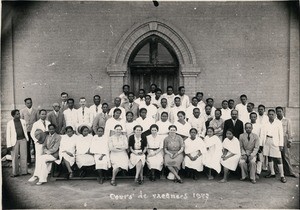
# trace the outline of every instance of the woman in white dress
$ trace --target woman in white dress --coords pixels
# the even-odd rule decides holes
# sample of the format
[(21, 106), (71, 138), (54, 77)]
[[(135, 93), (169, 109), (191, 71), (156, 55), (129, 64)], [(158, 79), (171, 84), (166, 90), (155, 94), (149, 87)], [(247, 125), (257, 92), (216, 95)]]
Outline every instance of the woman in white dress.
[(128, 170), (129, 160), (127, 152), (128, 146), (128, 141), (126, 136), (122, 134), (123, 127), (121, 125), (117, 125), (114, 127), (115, 133), (113, 136), (109, 137), (108, 144), (110, 152), (110, 156), (111, 164), (113, 169), (112, 174), (111, 185), (116, 186), (116, 184), (115, 179), (117, 174), (121, 169)]
[(233, 131), (232, 129), (228, 129), (226, 133), (226, 137), (223, 142), (223, 154), (221, 158), (221, 164), (223, 165), (224, 171), (224, 175), (223, 179), (218, 182), (222, 182), (221, 183), (227, 182), (228, 178), (228, 174), (229, 170), (234, 171), (236, 170), (241, 155), (240, 144), (238, 139), (233, 135)]
[(215, 179), (213, 178), (211, 169), (213, 169), (218, 173), (220, 173), (221, 169), (221, 165), (220, 163), (222, 154), (222, 144), (218, 136), (214, 135), (214, 128), (212, 127), (208, 127), (207, 130), (207, 136), (204, 138), (205, 146), (207, 150), (207, 151), (204, 158), (204, 165), (209, 168), (208, 175), (208, 179), (210, 180)]
[(188, 138), (189, 136), (189, 132), (192, 127), (191, 127), (190, 123), (185, 120), (185, 112), (181, 111), (180, 111), (177, 113), (178, 121), (174, 122), (174, 124), (177, 128), (177, 134), (179, 134), (183, 139), (184, 140)]
[(156, 170), (161, 171), (163, 167), (163, 163), (164, 159), (163, 154), (163, 148), (164, 138), (162, 135), (158, 135), (159, 127), (155, 124), (154, 124), (150, 126), (151, 135), (147, 136), (147, 153), (148, 153), (146, 161), (147, 161), (148, 168), (151, 170), (151, 174), (150, 179), (151, 181), (155, 181), (156, 178), (155, 173)]
[(163, 112), (162, 111), (160, 119), (161, 118), (157, 123), (156, 121), (156, 124), (159, 128), (158, 132), (156, 133), (160, 136), (164, 139), (164, 138), (168, 136), (169, 132), (169, 126), (172, 125), (170, 121), (168, 120), (168, 116), (169, 116), (168, 112)]
[(86, 173), (86, 168), (87, 166), (91, 166), (95, 164), (94, 158), (92, 154), (90, 152), (90, 148), (93, 136), (90, 134), (89, 133), (90, 129), (86, 126), (82, 126), (80, 130), (80, 134), (81, 133), (78, 137), (78, 139), (76, 142), (76, 163), (79, 169), (82, 169), (80, 175), (82, 177), (84, 177)]
[(121, 125), (123, 129), (122, 132), (126, 133), (125, 132), (125, 119), (121, 118), (120, 117), (122, 113), (121, 109), (117, 108), (113, 110), (113, 117), (109, 118), (106, 122), (104, 134), (104, 137), (107, 139), (114, 134), (114, 127), (117, 125)]
[(103, 184), (103, 180), (104, 174), (111, 166), (109, 156), (108, 141), (103, 136), (104, 132), (104, 128), (102, 127), (98, 127), (96, 131), (96, 135), (93, 137), (92, 142), (90, 148), (90, 152), (94, 155), (95, 167), (96, 171), (97, 169), (98, 175), (97, 179), (99, 183), (99, 184)]
[(138, 125), (133, 128), (134, 130), (134, 135), (129, 136), (129, 148), (131, 153), (130, 154), (130, 159), (129, 168), (131, 169), (135, 167), (136, 167), (135, 183), (139, 184), (143, 184), (143, 168), (145, 164), (145, 154), (147, 150), (147, 141), (146, 137), (142, 134), (143, 129), (142, 126)]
[(155, 121), (152, 117), (148, 117), (148, 113), (146, 108), (141, 108), (140, 111), (140, 117), (137, 118), (136, 121), (138, 124), (139, 125), (141, 125), (143, 129), (143, 133), (146, 137), (147, 136), (150, 134), (150, 130), (149, 129), (151, 125), (155, 123)]
[(74, 165), (75, 161), (75, 151), (77, 139), (78, 136), (75, 134), (73, 129), (71, 126), (67, 126), (66, 129), (66, 134), (62, 136), (60, 144), (59, 153), (59, 161), (56, 163), (60, 164), (62, 162), (66, 167), (68, 171), (68, 175), (67, 178), (71, 178), (74, 176), (73, 171), (71, 167)]
[(201, 138), (197, 136), (198, 132), (196, 128), (191, 128), (189, 134), (190, 132), (190, 137), (185, 140), (184, 142), (185, 146), (184, 148), (185, 156), (183, 164), (183, 168), (187, 167), (187, 168), (191, 170), (191, 173), (194, 180), (198, 180), (197, 173), (203, 171), (203, 155), (206, 151), (205, 144)]
[(133, 128), (137, 125), (139, 124), (135, 121), (137, 120), (133, 120), (134, 118), (133, 119), (134, 115), (133, 112), (129, 111), (127, 112), (126, 113), (126, 118), (125, 129), (127, 137), (128, 139), (129, 137), (130, 136), (134, 134)]

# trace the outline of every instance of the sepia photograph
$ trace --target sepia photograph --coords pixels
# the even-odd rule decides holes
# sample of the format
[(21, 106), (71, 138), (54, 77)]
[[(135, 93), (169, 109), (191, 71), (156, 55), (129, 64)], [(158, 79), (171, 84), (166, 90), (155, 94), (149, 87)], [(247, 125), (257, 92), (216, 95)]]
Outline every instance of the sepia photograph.
[(299, 94), (300, 46), (299, 1), (209, 1), (161, 0), (117, 1), (102, 0), (96, 1), (12, 1), (0, 1), (1, 17), (1, 106), (1, 159), (2, 209), (147, 209), (151, 210), (170, 209), (299, 209), (299, 123), (300, 101)]

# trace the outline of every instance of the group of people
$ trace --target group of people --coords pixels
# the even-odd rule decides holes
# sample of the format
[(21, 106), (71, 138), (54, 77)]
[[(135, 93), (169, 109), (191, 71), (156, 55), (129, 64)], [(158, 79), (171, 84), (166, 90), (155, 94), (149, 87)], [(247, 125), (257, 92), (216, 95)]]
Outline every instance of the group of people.
[(157, 171), (162, 171), (164, 166), (169, 170), (168, 178), (180, 183), (184, 183), (178, 172), (182, 169), (194, 179), (198, 179), (198, 173), (207, 168), (208, 179), (214, 179), (214, 174), (223, 172), (223, 177), (219, 182), (227, 182), (229, 171), (236, 171), (238, 164), (241, 169), (241, 181), (249, 179), (254, 185), (259, 178), (262, 171), (267, 169), (271, 172), (264, 177), (269, 178), (275, 177), (275, 171), (278, 170), (281, 182), (286, 183), (285, 175), (299, 177), (293, 171), (289, 157), (289, 149), (293, 140), (290, 121), (283, 116), (283, 108), (269, 109), (266, 116), (264, 104), (258, 105), (258, 112), (254, 111), (255, 105), (247, 100), (247, 95), (240, 95), (241, 102), (235, 106), (234, 100), (223, 100), (221, 109), (215, 109), (213, 98), (206, 98), (206, 104), (203, 100), (203, 93), (199, 92), (191, 99), (186, 95), (184, 86), (179, 86), (178, 95), (173, 94), (173, 87), (168, 86), (165, 94), (153, 83), (150, 87), (150, 91), (147, 95), (144, 89), (140, 89), (137, 98), (127, 85), (123, 85), (123, 93), (114, 99), (114, 106), (110, 108), (108, 103), (101, 103), (101, 98), (98, 94), (93, 97), (94, 105), (86, 107), (86, 100), (83, 96), (79, 100), (79, 109), (74, 108), (74, 99), (68, 97), (66, 92), (61, 93), (61, 103), (53, 103), (53, 110), (47, 114), (46, 109), (36, 110), (32, 105), (32, 98), (24, 99), (26, 107), (20, 110), (15, 109), (11, 113), (13, 119), (7, 123), (7, 147), (11, 150), (12, 160), (12, 177), (28, 174), (28, 167), (31, 163), (31, 147), (35, 156), (35, 167), (34, 174), (28, 181), (41, 185), (46, 182), (50, 171), (52, 162), (61, 163), (67, 168), (69, 178), (74, 177), (73, 166), (75, 162), (83, 176), (86, 171), (86, 167), (94, 166), (98, 174), (98, 183), (103, 183), (105, 172), (112, 167), (111, 185), (116, 186), (116, 176), (121, 169), (126, 170), (135, 168), (135, 183), (140, 184), (144, 182), (143, 170), (146, 163), (151, 173), (150, 180), (155, 181)]

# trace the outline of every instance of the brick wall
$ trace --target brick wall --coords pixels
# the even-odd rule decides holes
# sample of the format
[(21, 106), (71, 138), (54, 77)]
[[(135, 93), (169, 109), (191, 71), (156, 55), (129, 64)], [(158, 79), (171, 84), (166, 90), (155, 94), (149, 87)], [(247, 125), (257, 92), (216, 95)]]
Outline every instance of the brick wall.
[[(92, 104), (92, 96), (99, 93), (102, 97), (102, 101), (111, 102), (111, 91), (114, 87), (106, 70), (113, 50), (124, 33), (137, 23), (151, 17), (164, 20), (177, 27), (192, 44), (194, 49), (201, 72), (196, 78), (197, 86), (194, 91), (188, 91), (191, 95), (197, 90), (204, 92), (205, 98), (210, 97), (215, 98), (217, 108), (223, 99), (233, 98), (237, 101), (240, 94), (244, 93), (248, 95), (249, 100), (257, 105), (261, 103), (269, 107), (273, 107), (277, 105), (288, 106), (288, 92), (289, 76), (288, 72), (289, 58), (289, 11), (286, 3), (280, 2), (161, 2), (159, 7), (154, 7), (152, 1), (148, 2), (25, 2), (3, 2), (2, 7), (6, 11), (10, 10), (13, 22), (13, 27), (2, 42), (2, 65), (1, 78), (2, 98), (1, 102), (3, 112), (11, 109), (15, 103), (17, 108), (23, 107), (23, 98), (32, 97), (35, 107), (50, 109), (53, 102), (58, 101), (62, 91), (66, 91), (78, 101), (79, 97), (85, 96), (89, 104)], [(2, 123), (2, 128), (5, 128), (5, 121), (8, 114), (1, 115)], [(292, 117), (299, 109), (299, 103), (290, 113)], [(299, 126), (299, 116), (294, 121), (295, 128)], [(10, 21), (9, 14), (3, 21)], [(299, 135), (298, 127), (295, 134)], [(297, 71), (295, 77), (300, 77)]]

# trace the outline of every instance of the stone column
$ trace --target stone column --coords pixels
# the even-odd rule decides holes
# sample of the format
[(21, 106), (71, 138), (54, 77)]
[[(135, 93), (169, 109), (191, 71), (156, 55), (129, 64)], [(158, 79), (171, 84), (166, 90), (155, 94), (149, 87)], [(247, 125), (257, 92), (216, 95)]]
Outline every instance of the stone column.
[(190, 98), (191, 100), (191, 97), (195, 96), (195, 92), (196, 93), (198, 88), (197, 87), (197, 77), (200, 72), (200, 68), (195, 67), (191, 66), (181, 65), (180, 68), (181, 73), (183, 77), (183, 82), (185, 87), (186, 93)]
[(114, 98), (118, 96), (122, 93), (123, 80), (126, 72), (127, 70), (127, 66), (125, 65), (112, 65), (107, 67), (107, 72), (110, 77), (110, 82), (111, 92), (110, 97), (112, 102)]

